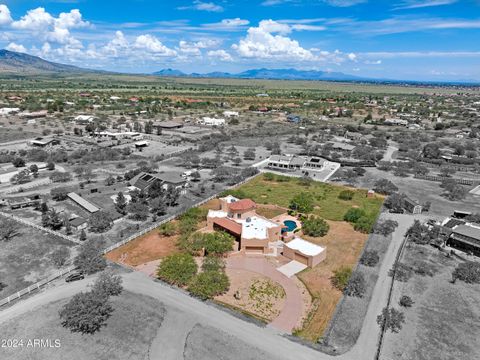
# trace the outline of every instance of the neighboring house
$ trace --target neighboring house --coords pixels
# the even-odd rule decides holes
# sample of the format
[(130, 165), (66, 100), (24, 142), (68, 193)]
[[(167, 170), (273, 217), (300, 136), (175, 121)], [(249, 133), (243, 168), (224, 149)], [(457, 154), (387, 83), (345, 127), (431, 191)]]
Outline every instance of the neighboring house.
[(87, 211), (92, 214), (93, 213), (97, 212), (101, 209), (100, 208), (90, 202), (74, 192), (72, 192), (67, 194), (67, 197), (77, 204), (78, 205)]
[(404, 206), (405, 210), (413, 214), (421, 214), (423, 209), (422, 205), (421, 205), (415, 201), (407, 197), (405, 197), (404, 200)]
[(85, 125), (94, 121), (95, 117), (91, 115), (79, 115), (74, 118), (75, 123), (79, 125)]
[(217, 230), (225, 231), (235, 237), (237, 241), (237, 250), (252, 253), (266, 254), (273, 251), (269, 248), (269, 244), (280, 240), (283, 226), (265, 218), (257, 214), (255, 210), (256, 206), (255, 202), (249, 199), (240, 200), (232, 196), (228, 196), (224, 198), (220, 198), (221, 210), (209, 210), (207, 218), (207, 228), (212, 231)]
[(0, 116), (4, 116), (11, 115), (18, 113), (20, 110), (20, 108), (0, 108)]
[(464, 224), (460, 224), (453, 227), (450, 236), (447, 240), (447, 245), (461, 250), (466, 252), (470, 252), (480, 257), (480, 224), (468, 223)]
[(49, 146), (58, 145), (60, 144), (60, 140), (52, 138), (45, 138), (39, 137), (29, 142), (31, 146), (40, 147), (45, 147)]
[(199, 125), (200, 124), (208, 126), (223, 126), (227, 123), (226, 122), (224, 118), (216, 118), (204, 117), (199, 121)]
[(23, 112), (18, 115), (22, 118), (32, 119), (37, 118), (43, 118), (47, 116), (48, 115), (48, 111), (46, 110), (39, 110), (41, 111), (31, 112)]
[(135, 188), (141, 191), (147, 191), (155, 182), (160, 182), (162, 186), (166, 191), (170, 188), (180, 189), (182, 193), (186, 192), (186, 188), (188, 184), (188, 180), (182, 176), (182, 174), (178, 172), (171, 172), (167, 173), (156, 174), (150, 173), (142, 173), (133, 178), (131, 182)]
[(183, 128), (181, 127), (185, 126), (181, 123), (173, 121), (165, 121), (161, 122), (154, 122), (152, 126), (158, 130), (159, 129), (163, 129), (167, 130)]
[(100, 131), (93, 132), (96, 137), (105, 138), (109, 138), (113, 140), (125, 139), (140, 140), (143, 138), (143, 135), (137, 132), (129, 132), (131, 131), (123, 132), (122, 132)]
[(147, 141), (139, 141), (134, 143), (135, 147), (135, 148), (139, 149), (140, 148), (144, 148), (149, 146), (149, 142)]
[(344, 136), (346, 139), (355, 140), (359, 140), (363, 138), (364, 137), (363, 134), (356, 132), (352, 132), (348, 131), (346, 132), (345, 132)]
[(318, 157), (310, 157), (304, 164), (304, 168), (314, 169), (316, 170), (320, 170), (327, 166), (328, 162), (328, 161)]
[(75, 217), (69, 220), (69, 222), (71, 228), (77, 231), (84, 229), (86, 229), (88, 226), (88, 221), (85, 219), (81, 217)]
[(228, 118), (234, 117), (238, 117), (239, 116), (239, 112), (233, 111), (225, 111), (224, 110), (223, 115)]
[(389, 119), (386, 119), (384, 122), (385, 125), (389, 125), (394, 126), (392, 125), (401, 126), (408, 126), (409, 123), (408, 120), (402, 119), (393, 118)]
[(298, 170), (302, 168), (306, 161), (304, 158), (293, 155), (272, 155), (269, 159), (268, 163), (268, 167), (274, 169), (294, 170)]

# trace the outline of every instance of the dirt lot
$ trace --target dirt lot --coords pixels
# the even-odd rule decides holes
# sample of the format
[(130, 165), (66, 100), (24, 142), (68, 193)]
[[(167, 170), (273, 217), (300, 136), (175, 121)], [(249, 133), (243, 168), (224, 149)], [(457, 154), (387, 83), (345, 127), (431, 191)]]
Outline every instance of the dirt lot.
[(178, 236), (174, 235), (169, 237), (160, 235), (157, 229), (155, 229), (141, 237), (138, 238), (121, 247), (114, 250), (106, 255), (107, 259), (117, 262), (121, 262), (133, 266), (137, 266), (161, 258), (179, 251), (176, 246)]
[(5, 298), (13, 293), (52, 275), (58, 270), (54, 265), (50, 255), (57, 249), (62, 246), (66, 246), (72, 249), (75, 244), (71, 242), (20, 224), (20, 234), (7, 242), (0, 242), (0, 282), (7, 286), (2, 290), (0, 290), (0, 298)]
[[(230, 289), (226, 294), (216, 297), (215, 300), (240, 309), (245, 312), (253, 315), (267, 322), (271, 321), (278, 316), (284, 305), (285, 293), (282, 287), (278, 284), (273, 282), (268, 278), (255, 273), (243, 270), (237, 270), (227, 269), (226, 272), (230, 280)], [(239, 300), (235, 298), (234, 295), (237, 291), (240, 296)]]
[[(463, 360), (480, 359), (479, 341), (480, 327), (478, 320), (480, 316), (480, 285), (468, 284), (458, 280), (455, 284), (450, 283), (451, 273), (459, 261), (445, 257), (445, 255), (432, 247), (414, 245), (406, 250), (402, 261), (409, 265), (425, 263), (427, 268), (433, 272), (433, 276), (422, 276), (415, 273), (408, 282), (395, 282), (393, 306), (405, 313), (406, 322), (399, 334), (387, 332), (382, 353), (382, 359), (417, 360), (425, 360), (434, 359), (445, 360), (450, 359)], [(412, 308), (402, 308), (397, 304), (402, 295), (409, 295), (414, 302)]]
[(25, 314), (6, 323), (1, 328), (2, 337), (12, 339), (60, 339), (61, 347), (53, 349), (49, 348), (31, 348), (2, 349), (3, 358), (11, 360), (38, 359), (62, 360), (67, 359), (76, 360), (91, 359), (104, 360), (143, 359), (147, 357), (149, 347), (163, 321), (164, 309), (157, 300), (147, 296), (125, 292), (117, 298), (112, 298), (114, 312), (107, 322), (107, 326), (101, 329), (99, 333), (92, 335), (83, 335), (79, 333), (73, 333), (61, 326), (58, 311), (69, 300), (62, 300)]
[(313, 299), (313, 303), (312, 310), (307, 319), (302, 330), (298, 332), (298, 335), (312, 341), (316, 341), (323, 333), (332, 317), (338, 302), (342, 295), (341, 292), (333, 287), (330, 279), (333, 275), (333, 271), (338, 269), (343, 266), (353, 267), (357, 262), (359, 256), (368, 237), (368, 235), (354, 231), (352, 226), (348, 223), (342, 222), (328, 221), (330, 228), (329, 232), (324, 238), (314, 238), (306, 236), (301, 236), (305, 239), (327, 248), (327, 257), (325, 261), (311, 269), (307, 269), (297, 275), (310, 291)]

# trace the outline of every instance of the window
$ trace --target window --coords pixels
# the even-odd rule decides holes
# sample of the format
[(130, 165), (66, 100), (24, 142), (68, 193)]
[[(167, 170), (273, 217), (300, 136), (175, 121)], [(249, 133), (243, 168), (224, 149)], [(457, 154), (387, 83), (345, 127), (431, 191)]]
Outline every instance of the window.
[(239, 219), (241, 218), (241, 214), (239, 212), (237, 215), (238, 220)]

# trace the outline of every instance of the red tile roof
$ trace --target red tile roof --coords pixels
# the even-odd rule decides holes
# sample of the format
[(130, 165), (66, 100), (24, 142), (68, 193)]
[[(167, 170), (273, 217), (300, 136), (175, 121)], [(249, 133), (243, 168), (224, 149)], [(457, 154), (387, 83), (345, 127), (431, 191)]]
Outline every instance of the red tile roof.
[(236, 201), (229, 204), (229, 209), (232, 211), (242, 211), (252, 209), (256, 207), (256, 203), (250, 199), (241, 199), (243, 200)]
[(215, 224), (231, 232), (240, 236), (242, 232), (242, 225), (232, 220), (225, 218), (216, 218), (213, 220), (214, 224)]

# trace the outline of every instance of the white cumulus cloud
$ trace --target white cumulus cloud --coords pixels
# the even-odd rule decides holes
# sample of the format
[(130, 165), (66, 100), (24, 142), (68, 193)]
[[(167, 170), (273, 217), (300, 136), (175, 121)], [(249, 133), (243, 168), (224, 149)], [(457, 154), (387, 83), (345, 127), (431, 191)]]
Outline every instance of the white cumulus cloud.
[(8, 25), (13, 21), (11, 15), (9, 8), (5, 5), (4, 4), (0, 4), (0, 26), (3, 26)]
[(138, 49), (142, 49), (159, 56), (176, 56), (176, 51), (169, 48), (164, 45), (154, 36), (147, 34), (138, 36), (135, 40), (134, 47)]
[(208, 57), (216, 59), (227, 62), (228, 61), (233, 61), (233, 60), (232, 56), (226, 51), (221, 49), (219, 50), (212, 50), (207, 52)]
[(11, 42), (6, 48), (6, 49), (11, 51), (25, 53), (27, 52), (26, 48), (22, 45)]

